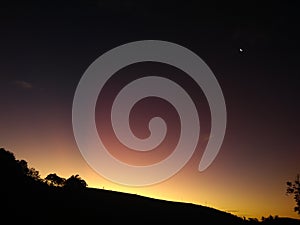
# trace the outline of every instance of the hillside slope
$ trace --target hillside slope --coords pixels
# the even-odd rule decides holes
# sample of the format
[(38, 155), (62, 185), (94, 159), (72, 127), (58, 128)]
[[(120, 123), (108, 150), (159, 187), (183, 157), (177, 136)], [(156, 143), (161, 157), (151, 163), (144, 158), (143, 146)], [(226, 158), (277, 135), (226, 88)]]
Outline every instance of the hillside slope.
[(242, 224), (243, 220), (228, 213), (206, 207), (185, 203), (173, 202), (149, 198), (137, 195), (97, 189), (89, 188), (79, 191), (68, 191), (61, 188), (47, 187), (42, 186), (36, 187), (31, 185), (26, 187), (18, 187), (10, 188), (2, 197), (2, 203), (5, 209), (5, 215), (16, 222), (28, 223), (35, 224), (39, 223), (46, 224), (60, 224), (100, 222), (107, 221), (110, 223), (153, 224), (169, 223), (182, 224), (194, 223), (198, 221), (202, 224)]
[[(64, 186), (50, 185), (48, 181), (40, 178), (38, 172), (32, 168), (28, 168), (26, 160), (16, 160), (12, 153), (0, 148), (0, 205), (1, 203), (0, 218), (1, 224), (7, 223), (12, 224), (74, 224), (118, 224), (122, 223), (139, 224), (193, 224), (198, 223), (202, 224), (225, 225), (257, 224), (260, 222), (254, 221), (244, 220), (232, 214), (211, 208), (193, 204), (169, 201), (150, 198), (132, 194), (93, 188), (87, 188), (86, 185), (78, 186), (78, 183), (68, 183), (72, 186), (65, 185), (71, 180), (66, 180)], [(278, 218), (275, 220), (265, 221), (260, 223), (267, 224), (300, 224), (299, 221), (287, 218)], [(83, 182), (81, 180), (75, 179), (76, 181)]]

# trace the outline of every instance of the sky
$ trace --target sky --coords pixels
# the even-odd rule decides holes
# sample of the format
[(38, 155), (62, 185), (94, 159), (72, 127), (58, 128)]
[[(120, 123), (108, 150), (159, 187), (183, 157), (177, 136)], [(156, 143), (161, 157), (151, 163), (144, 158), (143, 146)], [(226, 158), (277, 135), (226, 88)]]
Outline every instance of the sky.
[[(240, 216), (261, 218), (271, 215), (300, 218), (293, 210), (295, 203), (292, 197), (285, 194), (287, 181), (292, 181), (300, 171), (299, 126), (300, 103), (299, 98), (299, 41), (297, 6), (283, 1), (273, 1), (262, 3), (258, 1), (245, 1), (238, 3), (211, 1), (207, 2), (191, 1), (140, 1), (101, 0), (95, 1), (73, 1), (69, 3), (50, 1), (46, 3), (26, 1), (22, 3), (11, 1), (1, 3), (0, 12), (0, 146), (14, 153), (17, 159), (24, 159), (44, 177), (52, 172), (66, 178), (77, 173), (92, 187), (132, 193), (155, 198), (198, 204), (216, 208)], [(178, 81), (195, 100), (201, 127), (197, 148), (188, 163), (175, 175), (163, 182), (145, 187), (132, 187), (115, 183), (98, 174), (85, 160), (77, 146), (72, 127), (72, 104), (77, 85), (87, 69), (99, 56), (120, 45), (139, 40), (161, 40), (176, 43), (189, 49), (198, 55), (212, 70), (223, 92), (227, 111), (227, 125), (224, 140), (217, 157), (205, 171), (199, 172), (198, 166), (209, 137), (211, 117), (204, 94), (184, 73), (169, 65), (147, 62), (129, 66), (118, 72), (109, 80), (97, 102), (95, 116), (97, 130), (112, 155), (125, 162), (134, 165), (147, 165), (163, 159), (171, 153), (180, 135), (180, 124), (178, 115), (172, 106), (163, 100), (154, 98), (139, 102), (132, 110), (130, 116), (133, 132), (142, 138), (148, 136), (147, 123), (153, 116), (161, 116), (169, 126), (165, 141), (152, 152), (135, 152), (125, 147), (116, 139), (109, 119), (110, 107), (114, 97), (124, 85), (145, 74), (159, 74)]]

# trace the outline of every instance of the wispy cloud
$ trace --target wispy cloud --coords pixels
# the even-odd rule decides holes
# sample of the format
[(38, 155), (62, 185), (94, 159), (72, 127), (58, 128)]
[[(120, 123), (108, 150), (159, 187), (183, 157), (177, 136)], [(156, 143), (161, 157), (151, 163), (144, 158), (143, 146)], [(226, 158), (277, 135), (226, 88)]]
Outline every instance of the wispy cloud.
[(230, 209), (229, 210), (225, 210), (226, 212), (231, 213), (238, 213), (239, 211), (240, 210)]
[(29, 82), (22, 80), (17, 80), (13, 81), (13, 83), (16, 87), (26, 90), (32, 89), (33, 88), (33, 84)]

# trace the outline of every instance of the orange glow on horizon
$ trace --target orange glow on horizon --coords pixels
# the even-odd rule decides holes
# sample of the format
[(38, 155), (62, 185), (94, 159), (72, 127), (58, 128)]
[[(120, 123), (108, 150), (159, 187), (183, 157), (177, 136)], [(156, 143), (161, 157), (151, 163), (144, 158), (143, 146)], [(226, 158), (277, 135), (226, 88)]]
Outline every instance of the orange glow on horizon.
[[(161, 183), (154, 185), (140, 188), (123, 186), (104, 179), (89, 167), (74, 146), (69, 148), (70, 144), (61, 140), (59, 141), (60, 148), (53, 150), (53, 146), (58, 145), (58, 143), (43, 148), (43, 152), (51, 152), (46, 159), (42, 157), (31, 153), (25, 154), (15, 153), (16, 159), (25, 159), (28, 163), (30, 167), (33, 167), (40, 172), (42, 179), (49, 173), (56, 173), (60, 176), (65, 178), (78, 173), (87, 183), (89, 187), (140, 195), (153, 198), (179, 202), (183, 202), (202, 205), (222, 210), (241, 217), (261, 219), (262, 216), (267, 217), (270, 215), (284, 217), (298, 218), (296, 213), (292, 211), (295, 204), (292, 198), (284, 195), (284, 186), (277, 181), (277, 188), (270, 189), (266, 192), (264, 185), (255, 185), (250, 188), (245, 189), (248, 184), (246, 183), (247, 177), (241, 178), (234, 176), (228, 177), (228, 174), (223, 173), (224, 168), (216, 163), (211, 165), (207, 171), (200, 173), (196, 170), (199, 159), (193, 157), (190, 163), (181, 171), (173, 177)], [(24, 149), (31, 149), (31, 152), (39, 152), (38, 147), (32, 143), (27, 146), (20, 146)], [(21, 148), (17, 144), (6, 149), (11, 150)], [(227, 176), (227, 180), (221, 179)], [(287, 179), (282, 176), (282, 180)]]

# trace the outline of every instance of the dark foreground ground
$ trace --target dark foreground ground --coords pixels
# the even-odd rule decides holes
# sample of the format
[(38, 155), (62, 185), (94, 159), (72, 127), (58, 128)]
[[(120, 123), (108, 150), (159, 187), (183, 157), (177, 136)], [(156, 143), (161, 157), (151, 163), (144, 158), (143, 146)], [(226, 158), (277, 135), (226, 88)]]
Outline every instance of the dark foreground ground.
[(259, 222), (244, 220), (234, 215), (211, 208), (192, 204), (175, 202), (153, 199), (136, 195), (98, 189), (88, 188), (81, 190), (69, 190), (41, 185), (29, 185), (21, 187), (14, 187), (1, 191), (1, 221), (6, 221), (10, 224), (87, 224), (95, 223), (96, 224), (195, 224), (231, 225), (240, 224), (278, 224), (286, 225), (291, 224), (300, 224), (300, 221), (287, 218), (278, 218), (271, 221)]
[[(58, 186), (53, 186), (49, 179), (41, 179), (38, 172), (33, 168), (28, 168), (26, 161), (16, 159), (12, 153), (0, 147), (0, 224), (16, 224), (20, 225), (27, 224), (33, 225), (37, 224), (41, 225), (98, 224), (177, 224), (230, 225), (272, 224), (289, 225), (300, 224), (300, 220), (295, 220), (287, 218), (272, 218), (261, 222), (247, 219), (245, 220), (229, 213), (211, 208), (193, 204), (167, 201), (150, 198), (137, 195), (92, 188), (86, 188), (87, 184), (80, 177), (74, 176), (64, 180), (62, 184)], [(50, 179), (57, 182), (60, 178), (56, 177)]]

